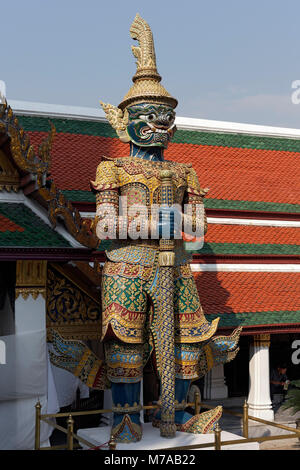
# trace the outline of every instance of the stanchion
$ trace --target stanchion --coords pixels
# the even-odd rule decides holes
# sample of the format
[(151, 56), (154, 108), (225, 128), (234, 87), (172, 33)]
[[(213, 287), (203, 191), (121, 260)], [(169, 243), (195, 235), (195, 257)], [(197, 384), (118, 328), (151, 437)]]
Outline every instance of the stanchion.
[(195, 392), (195, 415), (200, 413), (200, 396), (199, 392)]
[(117, 444), (114, 437), (112, 436), (111, 435), (110, 441), (108, 443), (109, 449), (112, 450), (116, 450), (116, 446)]
[(35, 450), (39, 450), (40, 448), (40, 423), (41, 409), (41, 405), (39, 401), (38, 401), (35, 406), (35, 411), (36, 409), (35, 416)]
[(249, 407), (246, 399), (243, 406), (243, 436), (244, 438), (248, 438), (248, 409)]
[(221, 429), (219, 425), (219, 423), (217, 423), (214, 433), (215, 433), (215, 450), (221, 450)]
[(74, 421), (72, 417), (72, 415), (69, 415), (67, 422), (67, 450), (73, 450), (73, 433)]

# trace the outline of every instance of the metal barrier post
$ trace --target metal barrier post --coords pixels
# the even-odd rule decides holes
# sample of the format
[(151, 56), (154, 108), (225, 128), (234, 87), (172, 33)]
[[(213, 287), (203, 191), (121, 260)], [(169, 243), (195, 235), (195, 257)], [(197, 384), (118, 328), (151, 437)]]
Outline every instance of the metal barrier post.
[(73, 450), (73, 431), (74, 421), (71, 414), (69, 417), (67, 421), (67, 450)]
[(243, 436), (244, 438), (248, 438), (248, 409), (249, 407), (246, 399), (243, 406)]
[(200, 396), (199, 392), (195, 392), (195, 415), (200, 413)]
[(215, 450), (221, 450), (221, 429), (219, 425), (219, 423), (217, 423), (214, 433), (215, 433)]
[(116, 448), (117, 443), (116, 442), (114, 436), (112, 436), (111, 435), (110, 440), (108, 443), (109, 449), (111, 450), (115, 450)]
[(39, 401), (38, 401), (35, 406), (35, 450), (39, 450), (40, 448), (40, 423), (41, 409), (41, 405)]

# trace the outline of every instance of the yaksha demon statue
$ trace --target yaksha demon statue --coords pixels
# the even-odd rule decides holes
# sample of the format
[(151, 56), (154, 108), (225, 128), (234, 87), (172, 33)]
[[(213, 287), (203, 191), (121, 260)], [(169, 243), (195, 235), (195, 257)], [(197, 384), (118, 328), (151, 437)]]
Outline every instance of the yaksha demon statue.
[[(233, 360), (238, 350), (239, 328), (230, 336), (215, 336), (219, 319), (209, 323), (205, 318), (189, 263), (191, 255), (184, 248), (184, 236), (192, 236), (198, 223), (205, 234), (206, 224), (203, 201), (207, 190), (201, 188), (196, 174), (191, 165), (164, 160), (164, 151), (176, 130), (174, 110), (178, 102), (160, 85), (161, 78), (157, 71), (152, 33), (147, 22), (137, 15), (130, 28), (131, 37), (139, 42), (139, 46), (131, 48), (137, 60), (137, 71), (133, 78), (133, 85), (118, 107), (102, 103), (106, 116), (122, 142), (130, 144), (130, 155), (119, 158), (103, 158), (97, 169), (96, 178), (91, 184), (96, 194), (97, 212), (96, 216), (97, 232), (100, 239), (111, 238), (111, 245), (106, 251), (107, 260), (103, 269), (102, 296), (102, 339), (105, 351), (105, 373), (111, 387), (113, 402), (113, 419), (112, 434), (117, 442), (129, 442), (141, 440), (142, 428), (140, 421), (140, 389), (144, 365), (151, 360), (160, 380), (160, 407), (152, 424), (160, 428), (161, 436), (172, 437), (178, 431), (204, 433), (211, 431), (223, 412), (221, 407), (193, 416), (186, 412), (186, 399), (191, 382), (205, 375), (212, 367)], [(95, 360), (93, 367), (94, 374), (90, 386), (96, 387), (101, 365)], [(88, 382), (86, 373), (81, 379)]]

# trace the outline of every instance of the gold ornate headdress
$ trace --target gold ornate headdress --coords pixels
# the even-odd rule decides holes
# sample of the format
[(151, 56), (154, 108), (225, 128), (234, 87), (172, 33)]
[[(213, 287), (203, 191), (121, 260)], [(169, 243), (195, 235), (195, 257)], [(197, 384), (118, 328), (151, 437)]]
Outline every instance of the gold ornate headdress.
[(139, 46), (132, 46), (132, 51), (137, 60), (137, 70), (132, 80), (134, 83), (119, 105), (122, 110), (131, 105), (140, 103), (144, 101), (154, 103), (171, 105), (174, 109), (177, 105), (177, 100), (170, 95), (160, 83), (161, 77), (157, 71), (154, 45), (152, 32), (147, 22), (137, 14), (131, 26), (130, 31), (131, 37), (139, 42)]
[(128, 113), (126, 109), (128, 106), (145, 102), (149, 103), (169, 105), (174, 108), (177, 106), (177, 100), (170, 95), (160, 83), (161, 77), (157, 71), (154, 45), (152, 32), (147, 22), (137, 14), (130, 28), (130, 33), (131, 37), (139, 42), (139, 46), (132, 46), (133, 53), (137, 60), (137, 69), (133, 79), (134, 84), (127, 93), (118, 107), (100, 102), (112, 127), (116, 130), (121, 140), (128, 141), (125, 130), (128, 120)]

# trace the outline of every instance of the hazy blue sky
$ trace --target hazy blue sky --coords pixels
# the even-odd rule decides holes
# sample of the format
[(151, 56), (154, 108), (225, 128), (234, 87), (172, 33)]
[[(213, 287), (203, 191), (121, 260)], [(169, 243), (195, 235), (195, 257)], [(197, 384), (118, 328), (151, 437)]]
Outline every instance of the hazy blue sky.
[(2, 54), (0, 78), (6, 81), (8, 100), (12, 99), (81, 106), (98, 107), (100, 99), (117, 105), (130, 87), (135, 65), (130, 46), (134, 43), (129, 35), (130, 25), (137, 11), (149, 22), (154, 35), (158, 67), (166, 89), (179, 100), (177, 115), (184, 116), (300, 128), (300, 106), (291, 103), (291, 83), (300, 78), (300, 0), (294, 0), (126, 0), (16, 0), (8, 2), (1, 0), (1, 20)]

